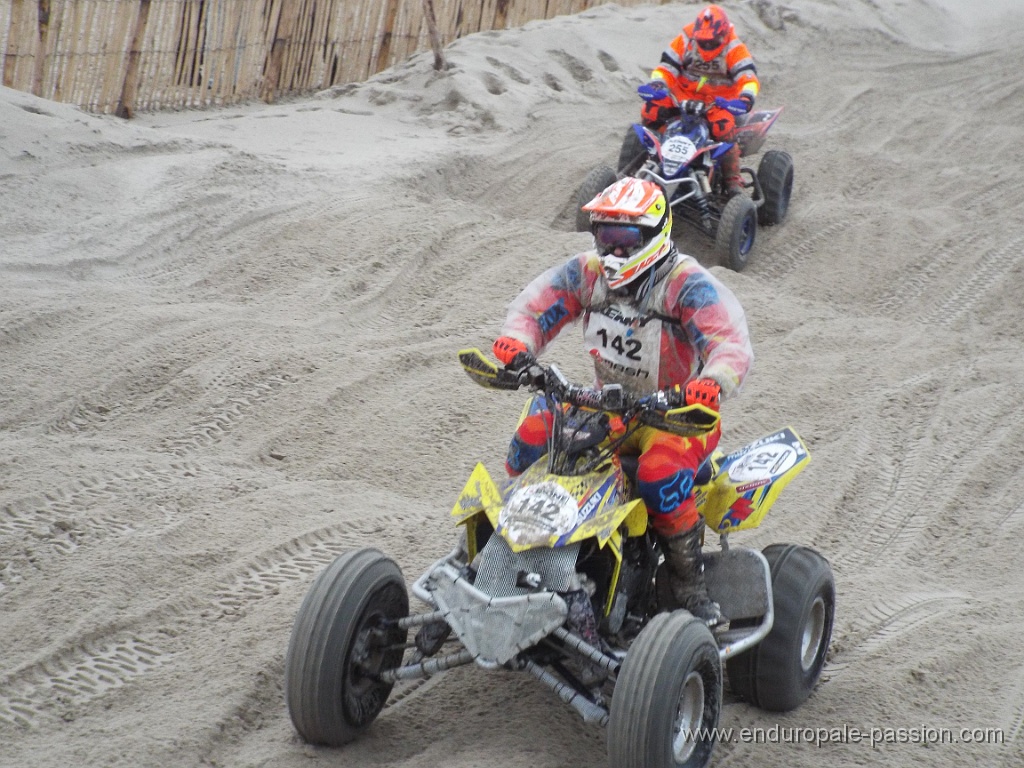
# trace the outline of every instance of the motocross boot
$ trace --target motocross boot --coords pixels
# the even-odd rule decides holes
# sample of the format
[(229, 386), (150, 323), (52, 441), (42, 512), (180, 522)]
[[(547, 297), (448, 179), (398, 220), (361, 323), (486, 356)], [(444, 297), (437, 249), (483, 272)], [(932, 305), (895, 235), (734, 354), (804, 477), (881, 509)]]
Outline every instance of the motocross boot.
[(740, 151), (738, 145), (734, 144), (720, 159), (720, 171), (722, 174), (728, 198), (744, 192), (744, 184), (740, 168)]
[(664, 539), (665, 563), (670, 580), (670, 588), (677, 605), (685, 609), (711, 626), (715, 626), (723, 620), (719, 604), (709, 597), (705, 580), (702, 553), (702, 542), (705, 524), (702, 518), (697, 524), (688, 530)]

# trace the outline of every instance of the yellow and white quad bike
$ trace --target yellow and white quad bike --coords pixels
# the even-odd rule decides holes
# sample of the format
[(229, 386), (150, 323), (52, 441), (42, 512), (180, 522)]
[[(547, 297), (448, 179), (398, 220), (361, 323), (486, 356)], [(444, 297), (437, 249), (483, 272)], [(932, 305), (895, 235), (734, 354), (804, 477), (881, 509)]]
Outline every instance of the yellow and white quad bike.
[(450, 514), (464, 530), (460, 544), (416, 580), (411, 592), (430, 608), (411, 613), (405, 579), (396, 562), (372, 547), (343, 554), (315, 579), (296, 617), (286, 657), (285, 696), (294, 727), (307, 742), (337, 746), (354, 738), (379, 715), (396, 683), (429, 677), (459, 665), (527, 672), (548, 687), (588, 721), (605, 726), (611, 768), (689, 768), (706, 765), (712, 756), (722, 701), (724, 664), (732, 694), (766, 710), (794, 709), (808, 697), (819, 679), (832, 632), (835, 594), (832, 571), (823, 557), (806, 546), (773, 544), (762, 551), (728, 545), (729, 533), (758, 526), (782, 489), (811, 460), (805, 446), (792, 429), (782, 429), (730, 454), (714, 453), (697, 474), (695, 495), (708, 528), (720, 534), (721, 550), (704, 553), (707, 589), (727, 620), (713, 627), (671, 604), (666, 579), (657, 579), (663, 556), (642, 501), (634, 495), (636, 459), (616, 451), (627, 435), (643, 424), (689, 437), (715, 428), (719, 415), (701, 405), (672, 408), (663, 393), (631, 400), (617, 384), (598, 390), (571, 385), (555, 367), (537, 364), (518, 374), (499, 368), (476, 349), (460, 351), (460, 362), (473, 380), (490, 389), (531, 388), (554, 416), (546, 455), (514, 481), (495, 481), (480, 463), (472, 473)]

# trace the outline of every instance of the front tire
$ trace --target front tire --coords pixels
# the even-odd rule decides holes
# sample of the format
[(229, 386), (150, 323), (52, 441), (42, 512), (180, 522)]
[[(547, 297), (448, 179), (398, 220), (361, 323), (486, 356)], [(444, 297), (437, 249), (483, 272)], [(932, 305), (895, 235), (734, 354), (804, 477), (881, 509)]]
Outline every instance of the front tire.
[(731, 691), (749, 703), (767, 711), (790, 711), (807, 699), (820, 678), (833, 627), (835, 604), (835, 589), (833, 573), (827, 561), (813, 549), (791, 544), (774, 544), (762, 550), (771, 572), (775, 618), (772, 630), (757, 646), (726, 660)]
[(577, 193), (575, 227), (577, 231), (582, 232), (591, 231), (590, 214), (582, 210), (582, 206), (587, 204), (617, 180), (616, 173), (610, 167), (600, 166), (591, 170), (586, 176)]
[(787, 215), (792, 191), (794, 171), (792, 158), (787, 152), (772, 150), (765, 152), (759, 165), (757, 175), (766, 199), (758, 210), (759, 223), (765, 226), (770, 226), (781, 223)]
[(757, 227), (757, 208), (752, 200), (744, 194), (736, 194), (729, 199), (722, 212), (716, 236), (716, 249), (726, 258), (729, 268), (740, 273), (749, 263), (750, 253), (756, 237)]
[(613, 694), (607, 731), (607, 746), (611, 768), (702, 768), (710, 762), (722, 704), (722, 670), (717, 646), (708, 626), (685, 611), (657, 614), (633, 643), (619, 673)]
[(336, 747), (349, 742), (367, 728), (383, 709), (393, 685), (379, 680), (379, 672), (400, 666), (403, 657), (407, 631), (396, 627), (393, 620), (408, 616), (409, 606), (407, 589), (400, 568), (376, 549), (360, 549), (343, 554), (315, 579), (300, 607), (293, 626), (285, 661), (285, 697), (291, 719), (300, 736), (309, 743)]

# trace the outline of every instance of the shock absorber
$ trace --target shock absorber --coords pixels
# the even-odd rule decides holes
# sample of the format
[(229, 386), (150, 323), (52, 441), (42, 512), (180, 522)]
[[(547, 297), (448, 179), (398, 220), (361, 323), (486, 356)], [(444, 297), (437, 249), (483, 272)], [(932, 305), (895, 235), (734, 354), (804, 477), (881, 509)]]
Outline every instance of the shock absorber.
[(695, 176), (702, 192), (706, 196), (711, 194), (711, 186), (707, 174), (703, 171), (695, 171)]
[(700, 189), (695, 196), (694, 200), (694, 204), (700, 216), (701, 224), (705, 231), (709, 233), (713, 232), (713, 218), (707, 197), (710, 187), (708, 180), (704, 173), (697, 174)]

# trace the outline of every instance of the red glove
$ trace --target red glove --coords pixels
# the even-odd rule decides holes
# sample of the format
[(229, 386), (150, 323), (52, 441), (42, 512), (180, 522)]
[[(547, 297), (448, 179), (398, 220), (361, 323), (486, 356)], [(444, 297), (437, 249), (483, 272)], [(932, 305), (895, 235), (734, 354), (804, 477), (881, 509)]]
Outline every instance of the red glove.
[(690, 405), (699, 403), (717, 411), (720, 405), (721, 386), (715, 380), (706, 378), (692, 380), (686, 384), (685, 393), (685, 405)]
[(526, 345), (521, 340), (506, 336), (501, 336), (493, 343), (493, 353), (497, 359), (505, 365), (510, 365), (518, 354), (525, 353), (530, 354)]

